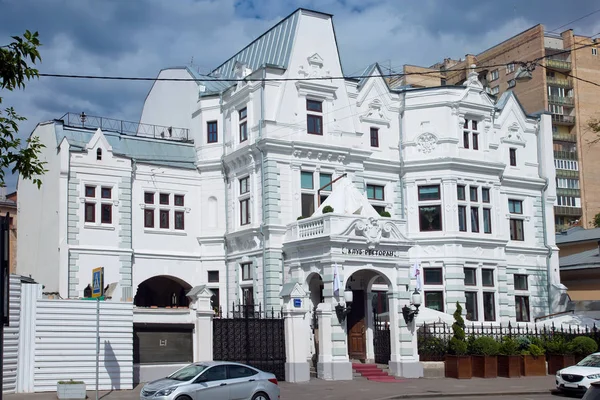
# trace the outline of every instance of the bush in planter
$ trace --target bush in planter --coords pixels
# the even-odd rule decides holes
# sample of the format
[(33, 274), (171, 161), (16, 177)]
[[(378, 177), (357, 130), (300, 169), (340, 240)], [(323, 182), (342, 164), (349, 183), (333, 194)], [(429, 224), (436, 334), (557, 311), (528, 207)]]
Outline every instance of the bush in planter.
[(297, 220), (301, 220), (307, 218), (303, 216), (299, 216), (297, 219)]
[(581, 358), (585, 357), (590, 354), (595, 352), (598, 350), (598, 346), (596, 342), (592, 339), (586, 336), (580, 336), (575, 338), (570, 342), (569, 346), (571, 351), (576, 357)]
[(76, 381), (72, 380), (66, 381), (57, 381), (57, 396), (59, 400), (81, 400), (86, 399), (86, 384), (82, 381)]
[(484, 378), (494, 378), (498, 376), (497, 368), (498, 364), (497, 357), (500, 349), (500, 345), (497, 341), (490, 337), (480, 337), (472, 341), (471, 348), (472, 360), (473, 376)]
[(324, 207), (322, 211), (324, 215), (326, 213), (330, 213), (334, 212), (334, 208), (328, 205)]
[(455, 320), (452, 326), (453, 332), (453, 337), (450, 339), (448, 349), (449, 354), (446, 358), (445, 363), (445, 373), (446, 377), (461, 379), (467, 379), (472, 378), (471, 357), (467, 355), (468, 349), (468, 345), (465, 339), (465, 324), (462, 315), (462, 308), (458, 302), (456, 304), (456, 310), (453, 315)]
[(524, 376), (542, 376), (546, 375), (546, 360), (544, 355), (545, 353), (544, 349), (539, 346), (535, 344), (530, 344), (528, 348), (522, 351), (522, 359), (521, 374)]
[(433, 336), (427, 336), (419, 340), (418, 348), (420, 359), (423, 361), (443, 361), (445, 355), (447, 351), (447, 346), (445, 342), (441, 339), (437, 337)]
[(508, 336), (505, 336), (500, 344), (498, 360), (498, 376), (505, 377), (519, 377), (521, 373), (521, 362), (519, 354), (519, 343), (514, 339)]
[(575, 364), (575, 358), (571, 352), (570, 346), (562, 336), (556, 335), (550, 340), (546, 342), (546, 354), (548, 365), (548, 374), (554, 374), (561, 369)]
[(379, 216), (386, 217), (390, 218), (391, 216), (391, 214), (389, 212), (385, 211), (381, 211), (379, 214), (381, 215)]

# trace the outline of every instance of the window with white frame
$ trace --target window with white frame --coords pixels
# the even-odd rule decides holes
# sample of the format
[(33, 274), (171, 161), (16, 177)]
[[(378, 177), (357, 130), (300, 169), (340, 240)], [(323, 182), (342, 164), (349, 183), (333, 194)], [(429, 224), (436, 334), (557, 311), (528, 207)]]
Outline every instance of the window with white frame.
[(436, 267), (428, 267), (423, 269), (423, 287), (425, 303), (425, 306), (432, 309), (443, 312), (444, 308), (443, 283), (444, 283), (442, 268)]
[(557, 169), (578, 171), (578, 162), (576, 161), (564, 160), (560, 159), (556, 159), (554, 160), (555, 168)]
[(497, 95), (499, 92), (499, 87), (498, 85), (493, 87), (490, 90), (490, 94), (495, 95)]
[(323, 203), (328, 197), (330, 194), (332, 190), (332, 183), (331, 185), (333, 175), (329, 173), (319, 173), (319, 184), (320, 194), (319, 205)]
[(254, 277), (253, 266), (251, 262), (240, 263), (240, 286), (241, 292), (242, 304), (247, 306), (254, 305), (253, 281)]
[(419, 215), (420, 232), (435, 231), (442, 231), (441, 198), (440, 185), (426, 185), (418, 187)]
[(306, 103), (307, 115), (307, 133), (312, 134), (319, 135), (323, 135), (323, 105), (322, 101), (315, 100), (311, 99), (307, 99)]
[(474, 150), (479, 150), (479, 138), (478, 121), (465, 119), (463, 127), (463, 147), (466, 149), (472, 148)]
[(506, 74), (507, 74), (511, 73), (515, 71), (515, 65), (514, 63), (510, 63), (506, 65)]
[(496, 70), (491, 71), (490, 76), (490, 81), (494, 81), (498, 79), (499, 79), (499, 70), (496, 69)]
[(580, 207), (580, 198), (572, 196), (566, 196), (560, 195), (558, 196), (557, 197), (556, 203), (558, 206), (571, 207)]
[(239, 203), (240, 221), (240, 226), (248, 225), (251, 221), (250, 200), (250, 192), (249, 175), (238, 179), (239, 184), (238, 199)]
[(529, 290), (528, 281), (528, 276), (524, 274), (514, 274), (515, 303), (516, 319), (519, 322), (530, 322)]
[(508, 200), (509, 205), (509, 209), (510, 217), (509, 221), (510, 231), (510, 239), (517, 241), (524, 241), (524, 228), (523, 205), (523, 201), (512, 199)]
[(239, 138), (240, 144), (248, 139), (247, 120), (247, 108), (245, 107), (238, 111), (239, 125)]
[(367, 184), (366, 187), (367, 198), (369, 199), (371, 204), (376, 211), (380, 214), (385, 211), (385, 203), (384, 205), (385, 197), (385, 187), (382, 185), (371, 184)]
[(457, 209), (459, 231), (463, 232), (467, 232), (470, 226), (470, 232), (477, 233), (481, 232), (488, 234), (492, 234), (491, 205), (490, 189), (486, 187), (481, 187), (473, 185), (468, 186), (469, 194), (469, 198), (467, 202), (466, 194), (467, 186), (460, 184), (457, 187), (458, 211)]
[[(144, 191), (144, 228), (149, 229), (157, 228), (161, 230), (185, 230), (185, 196), (181, 194), (164, 192)], [(158, 226), (156, 226), (156, 213), (158, 213)], [(156, 201), (158, 198), (158, 205)]]
[(465, 297), (466, 319), (470, 321), (478, 321), (482, 320), (488, 322), (496, 321), (496, 295), (495, 270), (490, 268), (469, 268), (465, 267), (464, 270)]
[(314, 177), (314, 171), (301, 171), (301, 205), (302, 217), (311, 217), (315, 210), (315, 200)]
[(571, 189), (580, 189), (579, 179), (561, 178), (556, 178), (557, 186), (558, 188)]
[(90, 225), (94, 224), (99, 225), (112, 225), (113, 221), (112, 217), (113, 211), (113, 193), (112, 186), (104, 185), (85, 185), (84, 191), (85, 196), (84, 209), (84, 220), (86, 224)]

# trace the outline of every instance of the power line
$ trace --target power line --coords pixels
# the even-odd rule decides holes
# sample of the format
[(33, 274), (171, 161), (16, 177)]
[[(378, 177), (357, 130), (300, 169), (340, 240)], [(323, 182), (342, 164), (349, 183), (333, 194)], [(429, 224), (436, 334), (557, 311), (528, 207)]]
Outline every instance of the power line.
[(591, 84), (600, 87), (600, 84), (595, 82), (584, 79), (573, 75), (569, 73), (559, 71), (546, 66), (542, 64), (536, 64), (549, 71), (554, 72), (560, 73), (577, 80)]
[(600, 9), (598, 9), (583, 16), (567, 23), (563, 25), (559, 26), (559, 27), (549, 31), (550, 32), (555, 32), (564, 27), (575, 22), (577, 22), (588, 17), (597, 13), (600, 12)]

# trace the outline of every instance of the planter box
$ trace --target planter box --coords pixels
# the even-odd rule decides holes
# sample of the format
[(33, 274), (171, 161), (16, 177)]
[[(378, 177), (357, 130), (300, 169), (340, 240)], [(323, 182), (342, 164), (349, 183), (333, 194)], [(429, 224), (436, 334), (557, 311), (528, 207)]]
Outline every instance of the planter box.
[(472, 373), (473, 377), (486, 378), (496, 378), (498, 375), (498, 363), (497, 356), (490, 356), (472, 355)]
[(447, 378), (464, 379), (468, 379), (472, 378), (472, 363), (471, 356), (460, 356), (446, 355), (445, 362), (445, 375)]
[(523, 355), (521, 359), (521, 376), (547, 376), (546, 367), (546, 360), (545, 356), (536, 357), (529, 355)]
[(517, 377), (521, 377), (521, 357), (517, 355), (515, 356), (511, 356), (499, 355), (498, 358), (498, 376), (510, 378)]
[(565, 368), (569, 366), (575, 365), (575, 357), (572, 355), (558, 355), (550, 354), (547, 356), (548, 366), (548, 374), (553, 375), (559, 370)]
[(85, 400), (86, 398), (86, 387), (85, 383), (57, 383), (57, 395), (58, 399)]

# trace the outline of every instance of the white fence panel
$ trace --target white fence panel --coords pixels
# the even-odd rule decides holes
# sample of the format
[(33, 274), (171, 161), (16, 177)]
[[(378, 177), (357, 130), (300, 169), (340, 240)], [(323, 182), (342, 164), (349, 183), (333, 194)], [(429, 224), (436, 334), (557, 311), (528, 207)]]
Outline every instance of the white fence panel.
[(5, 327), (3, 349), (4, 353), (3, 362), (3, 393), (14, 393), (16, 390), (18, 359), (19, 331), (20, 315), (21, 285), (20, 277), (15, 276), (10, 276), (9, 321), (9, 326)]
[[(35, 392), (56, 390), (56, 381), (72, 379), (85, 381), (88, 390), (95, 390), (96, 330), (96, 301), (76, 300), (56, 300), (38, 299), (36, 306), (34, 372), (34, 388)], [(133, 305), (129, 303), (108, 302), (100, 301), (100, 363), (99, 390), (121, 390), (133, 388)]]

